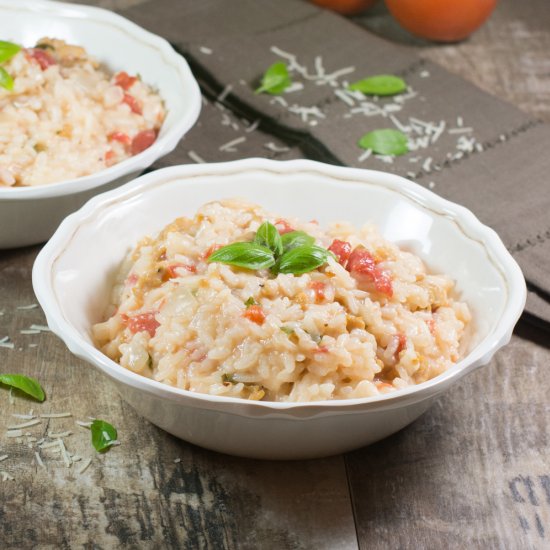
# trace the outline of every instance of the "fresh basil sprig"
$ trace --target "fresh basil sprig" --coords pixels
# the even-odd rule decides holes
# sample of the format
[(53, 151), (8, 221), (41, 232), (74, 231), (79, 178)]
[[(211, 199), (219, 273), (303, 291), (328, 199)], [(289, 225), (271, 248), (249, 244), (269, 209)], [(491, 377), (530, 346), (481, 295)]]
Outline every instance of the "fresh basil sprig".
[(327, 262), (328, 255), (328, 251), (320, 246), (314, 245), (302, 245), (291, 249), (285, 252), (278, 260), (273, 269), (276, 273), (291, 274), (298, 275), (312, 271)]
[(1, 87), (9, 91), (13, 91), (14, 83), (13, 79), (9, 73), (2, 67), (0, 67), (0, 87)]
[(288, 72), (285, 62), (279, 61), (270, 66), (265, 72), (262, 78), (260, 87), (255, 90), (256, 95), (257, 94), (265, 92), (274, 95), (280, 94), (292, 84), (291, 78)]
[(12, 58), (21, 50), (21, 46), (17, 44), (5, 41), (0, 41), (0, 64), (10, 60)]
[(315, 239), (306, 233), (302, 231), (293, 231), (286, 233), (281, 237), (284, 250), (287, 251), (299, 246), (306, 245), (311, 245), (315, 243)]
[[(228, 245), (219, 249), (208, 257), (208, 262), (218, 262), (254, 270), (270, 268), (273, 274), (281, 273), (298, 275), (312, 271), (326, 263), (329, 254), (328, 250), (314, 244), (315, 238), (302, 231), (292, 231), (281, 236), (274, 225), (266, 220), (258, 229), (252, 242), (239, 242)], [(244, 303), (248, 306), (253, 304), (250, 298)]]
[(112, 425), (105, 421), (96, 419), (92, 423), (90, 427), (91, 433), (92, 444), (98, 452), (106, 451), (108, 449), (117, 441), (117, 430)]
[(283, 253), (283, 241), (276, 227), (266, 220), (257, 230), (254, 240), (255, 243), (269, 248), (274, 254), (279, 255)]
[(254, 270), (265, 269), (275, 265), (275, 259), (272, 251), (268, 248), (253, 242), (237, 242), (218, 249), (209, 256), (207, 262), (218, 262)]
[(355, 91), (359, 91), (366, 95), (387, 96), (395, 95), (404, 92), (407, 88), (407, 84), (402, 78), (392, 75), (375, 75), (358, 81), (353, 83), (348, 86), (349, 89)]
[(18, 389), (37, 400), (41, 402), (45, 400), (45, 394), (39, 382), (33, 378), (17, 374), (0, 374), (0, 383), (10, 387)]
[(370, 132), (361, 137), (358, 143), (359, 147), (366, 149), (371, 149), (376, 154), (397, 156), (402, 155), (408, 152), (408, 138), (404, 133), (398, 130), (390, 129), (378, 129)]

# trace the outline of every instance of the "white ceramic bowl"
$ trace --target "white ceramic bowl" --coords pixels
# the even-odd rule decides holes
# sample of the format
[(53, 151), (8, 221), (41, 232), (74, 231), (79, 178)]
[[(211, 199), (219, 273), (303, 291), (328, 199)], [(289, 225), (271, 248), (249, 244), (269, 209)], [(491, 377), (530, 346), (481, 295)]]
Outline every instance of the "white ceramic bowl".
[(0, 0), (0, 38), (30, 46), (43, 36), (60, 38), (82, 46), (112, 71), (125, 70), (130, 73), (139, 73), (145, 82), (157, 88), (165, 103), (168, 113), (156, 142), (143, 152), (97, 173), (72, 180), (35, 187), (12, 188), (0, 187), (0, 249), (34, 244), (48, 239), (63, 218), (86, 202), (91, 196), (119, 185), (131, 179), (159, 158), (172, 151), (185, 133), (192, 127), (200, 112), (201, 102), (200, 90), (185, 60), (163, 39), (148, 32), (120, 16), (98, 8), (40, 0)]
[[(445, 389), (473, 370), (487, 363), (498, 349), (509, 341), (515, 324), (524, 307), (526, 292), (522, 273), (494, 231), (481, 224), (472, 213), (399, 176), (381, 172), (338, 167), (302, 160), (283, 162), (251, 159), (227, 163), (178, 166), (156, 171), (111, 192), (100, 195), (65, 220), (37, 258), (33, 271), (33, 286), (51, 329), (64, 340), (71, 351), (111, 378), (121, 394), (141, 415), (170, 433), (201, 446), (235, 455), (272, 459), (292, 459), (330, 455), (366, 445), (387, 436), (415, 420)], [(178, 216), (193, 214), (204, 202), (231, 197), (244, 197), (282, 215), (319, 220), (321, 224), (344, 219), (359, 225), (370, 219), (380, 227), (383, 236), (420, 255), (431, 268), (454, 276), (461, 298), (469, 303), (474, 319), (463, 359), (445, 373), (427, 382), (391, 394), (369, 398), (296, 404), (288, 403), (258, 402), (199, 394), (170, 387), (124, 369), (97, 350), (91, 341), (90, 326), (102, 319), (114, 275), (126, 252), (145, 234), (154, 234)]]

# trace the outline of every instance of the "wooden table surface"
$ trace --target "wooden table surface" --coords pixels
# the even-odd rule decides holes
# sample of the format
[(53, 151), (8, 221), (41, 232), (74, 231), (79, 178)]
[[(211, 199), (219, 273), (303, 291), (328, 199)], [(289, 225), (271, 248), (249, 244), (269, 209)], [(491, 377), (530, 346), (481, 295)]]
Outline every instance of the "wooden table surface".
[[(455, 548), (550, 549), (550, 377), (547, 372), (550, 361), (549, 335), (520, 322), (510, 344), (488, 365), (457, 384), (414, 424), (382, 442), (342, 456), (303, 462), (263, 462), (230, 457), (203, 450), (166, 434), (137, 416), (122, 400), (105, 378), (70, 354), (60, 340), (50, 333), (21, 334), (32, 325), (45, 323), (41, 309), (16, 309), (36, 303), (31, 284), (31, 267), (39, 247), (0, 252), (0, 337), (9, 336), (15, 349), (0, 348), (1, 371), (31, 374), (42, 382), (49, 398), (40, 406), (17, 396), (11, 403), (7, 390), (0, 391), (0, 434), (17, 421), (11, 413), (71, 412), (72, 418), (45, 419), (24, 431), (39, 439), (49, 432), (72, 431), (65, 439), (67, 451), (84, 459), (68, 469), (54, 450), (41, 450), (44, 468), (35, 461), (36, 440), (0, 438), (0, 477), (0, 548), (307, 548), (318, 549)], [(550, 122), (550, 9), (547, 0), (502, 0), (491, 20), (469, 40), (459, 45), (429, 46), (399, 30), (380, 5), (371, 14), (356, 18), (357, 23), (418, 50), (419, 55), (437, 62), (496, 95)], [(105, 418), (116, 424), (122, 444), (102, 456), (92, 452), (87, 431), (74, 424), (91, 416)], [(112, 0), (95, 2), (111, 9), (139, 4), (141, 0)], [(82, 474), (78, 467), (90, 456), (93, 462)]]

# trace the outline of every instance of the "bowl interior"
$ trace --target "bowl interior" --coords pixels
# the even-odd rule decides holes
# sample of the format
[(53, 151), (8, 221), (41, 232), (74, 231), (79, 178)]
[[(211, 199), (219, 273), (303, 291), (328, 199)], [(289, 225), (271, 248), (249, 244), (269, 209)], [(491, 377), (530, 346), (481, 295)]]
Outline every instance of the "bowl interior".
[(369, 221), (377, 225), (384, 236), (424, 259), (431, 270), (448, 274), (456, 280), (458, 295), (470, 305), (474, 319), (465, 351), (469, 352), (492, 332), (498, 322), (507, 301), (509, 291), (506, 280), (496, 259), (490, 257), (484, 244), (468, 234), (445, 212), (435, 210), (413, 197), (382, 185), (385, 181), (401, 179), (372, 171), (365, 181), (328, 175), (318, 171), (299, 170), (282, 172), (250, 168), (238, 170), (214, 170), (209, 174), (205, 167), (200, 174), (181, 168), (162, 171), (163, 177), (156, 174), (145, 176), (151, 183), (115, 192), (97, 208), (89, 208), (78, 224), (64, 240), (63, 249), (54, 261), (51, 282), (55, 296), (65, 320), (77, 330), (85, 341), (91, 343), (90, 326), (101, 320), (107, 303), (114, 275), (126, 253), (145, 235), (153, 235), (178, 216), (194, 214), (197, 208), (206, 202), (226, 198), (242, 198), (258, 203), (276, 214), (318, 220), (322, 226), (332, 221), (347, 220), (359, 226)]
[(186, 116), (186, 106), (195, 102), (196, 90), (185, 83), (181, 70), (176, 67), (178, 58), (160, 45), (160, 41), (136, 26), (104, 10), (95, 10), (79, 6), (49, 2), (0, 0), (0, 37), (29, 47), (35, 44), (37, 40), (45, 36), (63, 39), (71, 43), (82, 46), (112, 72), (124, 70), (132, 74), (139, 73), (144, 81), (160, 91), (169, 112), (159, 135), (164, 136), (181, 118)]

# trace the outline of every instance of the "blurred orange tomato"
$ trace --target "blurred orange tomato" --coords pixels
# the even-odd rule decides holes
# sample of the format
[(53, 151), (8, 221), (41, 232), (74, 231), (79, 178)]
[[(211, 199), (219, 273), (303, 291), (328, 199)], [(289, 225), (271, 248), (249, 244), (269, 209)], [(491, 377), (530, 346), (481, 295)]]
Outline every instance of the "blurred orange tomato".
[(446, 42), (452, 42), (464, 39), (484, 23), (495, 7), (497, 0), (386, 0), (386, 4), (391, 13), (404, 28), (415, 35), (432, 40)]
[(374, 4), (377, 0), (311, 0), (311, 2), (319, 6), (324, 7), (345, 15), (352, 15), (360, 13)]

